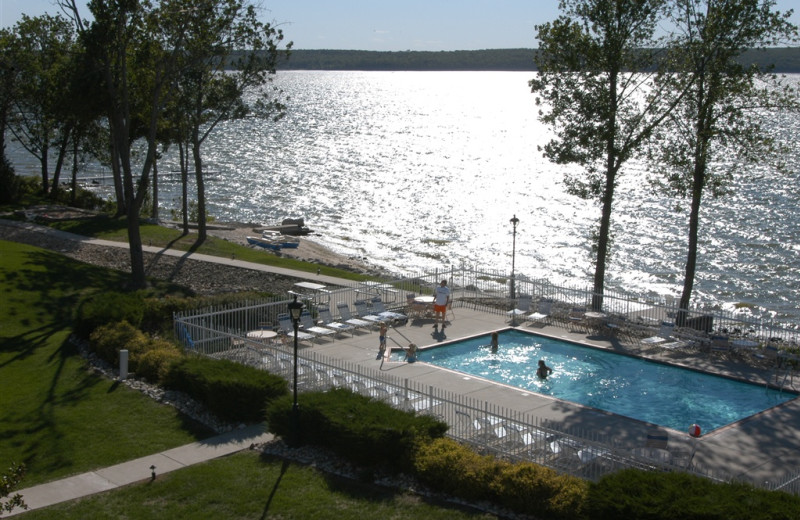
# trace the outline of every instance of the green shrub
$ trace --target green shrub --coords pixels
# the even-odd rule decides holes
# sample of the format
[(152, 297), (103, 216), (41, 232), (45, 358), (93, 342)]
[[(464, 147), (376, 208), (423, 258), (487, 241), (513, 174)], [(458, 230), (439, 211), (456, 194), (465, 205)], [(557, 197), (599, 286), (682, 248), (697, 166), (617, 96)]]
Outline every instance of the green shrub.
[(133, 369), (137, 376), (143, 377), (150, 382), (157, 383), (163, 380), (166, 376), (171, 364), (176, 362), (182, 358), (183, 354), (180, 348), (173, 343), (165, 340), (151, 340), (151, 346), (137, 358)]
[(438, 439), (430, 443), (420, 446), (415, 458), (415, 472), (420, 481), (432, 488), (451, 495), (473, 501), (486, 500), (520, 513), (529, 514), (538, 518), (581, 519), (588, 486), (582, 479), (561, 475), (554, 471), (531, 463), (512, 463), (476, 453), (472, 448), (462, 445), (451, 439)]
[(230, 422), (259, 422), (264, 420), (264, 410), (265, 404), (288, 393), (286, 381), (280, 377), (257, 369), (227, 360), (219, 360), (196, 356), (184, 356), (181, 360), (169, 366), (163, 378), (164, 387), (185, 392), (206, 405), (212, 413)]
[(603, 477), (599, 482), (590, 485), (586, 507), (592, 514), (592, 518), (607, 520), (639, 518), (654, 520), (679, 518), (683, 520), (714, 520), (718, 519), (757, 520), (787, 520), (800, 518), (800, 497), (782, 493), (757, 489), (749, 485), (739, 483), (727, 484), (718, 484), (707, 479), (680, 472), (659, 473), (628, 469)]
[(126, 321), (138, 329), (141, 324), (144, 312), (144, 305), (140, 293), (126, 293), (109, 292), (90, 296), (79, 304), (75, 319), (74, 332), (81, 337), (88, 338), (95, 329), (103, 325), (110, 323)]
[(149, 338), (126, 321), (101, 325), (92, 332), (89, 338), (89, 344), (92, 351), (105, 361), (115, 366), (119, 364), (119, 351), (126, 348), (129, 352), (129, 357), (131, 368), (135, 367), (135, 358), (150, 349), (150, 342)]
[(270, 431), (286, 439), (289, 443), (318, 445), (325, 447), (354, 462), (368, 467), (379, 466), (395, 470), (411, 470), (417, 443), (444, 436), (448, 425), (430, 416), (421, 416), (395, 409), (383, 402), (376, 401), (344, 389), (334, 389), (328, 392), (314, 392), (302, 394), (299, 406), (299, 419), (297, 433), (293, 434), (291, 421), (292, 399), (288, 396), (272, 403), (267, 410), (267, 420)]
[(510, 509), (522, 513), (549, 518), (577, 519), (583, 517), (584, 507), (588, 492), (588, 483), (581, 479), (567, 475), (562, 475), (552, 469), (528, 462), (514, 464), (502, 463), (496, 480), (492, 485), (495, 495), (494, 499)]
[(448, 494), (472, 500), (487, 500), (494, 496), (490, 486), (496, 477), (499, 470), (497, 460), (491, 456), (484, 456), (477, 453), (470, 447), (462, 445), (451, 439), (438, 439), (420, 446), (415, 457), (415, 471), (420, 481), (433, 488)]

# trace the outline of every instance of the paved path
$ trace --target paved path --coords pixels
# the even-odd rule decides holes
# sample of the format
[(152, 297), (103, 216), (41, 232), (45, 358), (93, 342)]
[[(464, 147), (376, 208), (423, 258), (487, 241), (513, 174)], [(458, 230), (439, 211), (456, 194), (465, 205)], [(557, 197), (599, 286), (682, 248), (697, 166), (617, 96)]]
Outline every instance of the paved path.
[[(22, 496), (29, 510), (44, 508), (59, 503), (151, 479), (153, 471), (150, 466), (155, 466), (156, 479), (160, 475), (192, 465), (210, 460), (250, 448), (254, 444), (260, 444), (273, 439), (272, 435), (265, 432), (265, 425), (259, 424), (148, 456), (82, 474), (24, 489), (18, 491)], [(14, 516), (26, 511), (18, 508), (5, 515)]]

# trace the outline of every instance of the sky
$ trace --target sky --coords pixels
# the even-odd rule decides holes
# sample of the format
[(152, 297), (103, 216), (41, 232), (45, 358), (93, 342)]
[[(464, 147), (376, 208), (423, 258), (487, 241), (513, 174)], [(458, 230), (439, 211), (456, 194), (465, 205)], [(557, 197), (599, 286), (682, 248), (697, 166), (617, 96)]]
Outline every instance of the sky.
[[(388, 51), (441, 51), (538, 47), (535, 37), (535, 25), (554, 20), (558, 15), (558, 0), (407, 0), (399, 1), (377, 0), (254, 0), (253, 4), (262, 4), (262, 21), (274, 23), (283, 30), (286, 40), (294, 42), (294, 49), (332, 49)], [(0, 27), (12, 27), (20, 18), (22, 13), (32, 16), (59, 13), (53, 0), (0, 0)], [(776, 8), (782, 12), (792, 8), (796, 11), (791, 19), (794, 24), (800, 25), (800, 0), (777, 0)], [(78, 0), (78, 5), (84, 6), (88, 1)]]

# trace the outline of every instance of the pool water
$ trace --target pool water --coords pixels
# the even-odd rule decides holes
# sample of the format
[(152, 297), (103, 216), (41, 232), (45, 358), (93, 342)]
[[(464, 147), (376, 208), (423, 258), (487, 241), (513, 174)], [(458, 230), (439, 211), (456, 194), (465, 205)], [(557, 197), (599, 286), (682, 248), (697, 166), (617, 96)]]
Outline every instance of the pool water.
[[(796, 394), (651, 361), (515, 330), (500, 332), (498, 353), (493, 354), (488, 346), (491, 336), (485, 335), (420, 351), (418, 359), (423, 362), (599, 409), (681, 431), (696, 423), (707, 433), (797, 397)], [(535, 376), (539, 358), (554, 370), (546, 380)], [(395, 360), (403, 360), (403, 352), (392, 353)]]

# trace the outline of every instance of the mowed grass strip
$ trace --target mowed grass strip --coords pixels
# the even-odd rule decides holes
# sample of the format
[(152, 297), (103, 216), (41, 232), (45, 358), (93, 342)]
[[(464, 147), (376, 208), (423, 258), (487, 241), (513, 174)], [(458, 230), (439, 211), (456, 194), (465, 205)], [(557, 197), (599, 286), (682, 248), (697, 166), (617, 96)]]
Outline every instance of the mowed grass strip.
[(228, 520), (268, 518), (275, 519), (353, 520), (420, 519), (431, 520), (494, 519), (498, 516), (459, 507), (453, 504), (431, 500), (409, 493), (379, 487), (321, 473), (312, 468), (261, 456), (256, 452), (248, 451), (158, 476), (155, 481), (149, 481), (25, 514), (26, 519), (43, 519), (58, 518), (62, 520), (107, 519), (140, 519), (167, 518), (174, 520), (224, 519)]
[(212, 432), (183, 416), (171, 407), (159, 404), (139, 392), (95, 374), (69, 341), (73, 312), (81, 297), (108, 291), (120, 290), (127, 283), (129, 275), (76, 262), (56, 253), (12, 242), (0, 241), (0, 466), (5, 469), (13, 463), (25, 463), (29, 471), (21, 486), (26, 487), (126, 461), (208, 437)]

